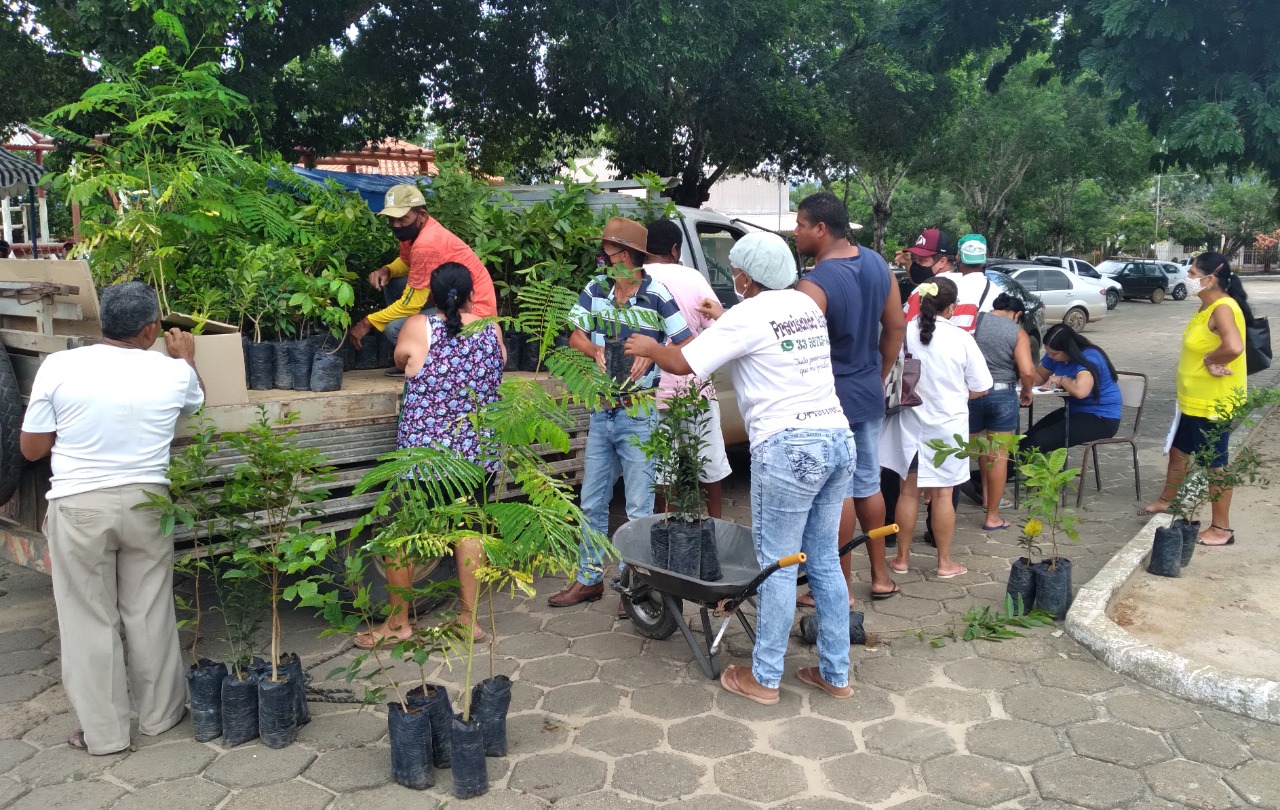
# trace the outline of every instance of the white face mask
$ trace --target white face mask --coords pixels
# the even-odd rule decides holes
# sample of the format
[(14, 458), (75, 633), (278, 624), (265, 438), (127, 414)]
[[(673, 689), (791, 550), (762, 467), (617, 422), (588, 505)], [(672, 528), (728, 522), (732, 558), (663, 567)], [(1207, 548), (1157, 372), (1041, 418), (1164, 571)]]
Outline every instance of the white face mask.
[(744, 293), (739, 291), (737, 279), (740, 275), (745, 277), (745, 273), (744, 273), (734, 275), (733, 280), (733, 286), (735, 295), (738, 301), (742, 302), (746, 300)]
[(1188, 277), (1185, 282), (1187, 294), (1191, 296), (1198, 295), (1204, 287), (1203, 278), (1195, 277)]

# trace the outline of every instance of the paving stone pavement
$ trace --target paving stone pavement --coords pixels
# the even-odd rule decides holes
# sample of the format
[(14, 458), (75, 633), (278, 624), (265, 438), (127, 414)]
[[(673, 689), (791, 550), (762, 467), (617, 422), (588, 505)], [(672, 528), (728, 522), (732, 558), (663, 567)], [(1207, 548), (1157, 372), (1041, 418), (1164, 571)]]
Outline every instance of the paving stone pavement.
[[(951, 642), (938, 649), (902, 631), (928, 624), (936, 634), (971, 604), (995, 604), (1015, 548), (1010, 532), (981, 533), (978, 511), (964, 506), (959, 521), (955, 556), (972, 573), (940, 583), (933, 576), (927, 547), (919, 545), (900, 597), (868, 604), (864, 560), (854, 590), (873, 642), (853, 649), (855, 697), (839, 702), (796, 681), (794, 671), (816, 661), (814, 649), (793, 638), (779, 704), (768, 708), (727, 693), (703, 675), (680, 636), (661, 641), (641, 638), (630, 624), (613, 619), (614, 599), (557, 611), (544, 604), (559, 583), (538, 581), (538, 599), (495, 599), (498, 644), (475, 659), (482, 678), (492, 668), (514, 679), (507, 758), (489, 760), (490, 794), (464, 803), (452, 799), (449, 772), (438, 770), (436, 786), (419, 795), (390, 783), (384, 710), (340, 702), (342, 685), (322, 678), (351, 654), (340, 640), (318, 638), (319, 621), (301, 612), (286, 616), (287, 645), (300, 653), (327, 701), (312, 703), (314, 720), (286, 750), (192, 742), (189, 720), (157, 738), (134, 736), (136, 752), (91, 758), (64, 743), (76, 721), (59, 683), (57, 630), (48, 578), (10, 565), (0, 566), (0, 662), (12, 663), (0, 677), (0, 807), (29, 808), (354, 808), (425, 807), (603, 809), (681, 805), (682, 810), (873, 808), (956, 810), (978, 807), (1035, 808), (1280, 807), (1280, 728), (1176, 700), (1111, 672), (1055, 628), (1005, 642)], [(1154, 376), (1140, 452), (1146, 496), (1160, 483), (1163, 419), (1172, 402), (1172, 352), (1192, 305), (1127, 303), (1088, 333), (1122, 369), (1142, 368)], [(1069, 549), (1080, 585), (1140, 527), (1121, 454), (1104, 456), (1104, 493), (1088, 492), (1082, 543)], [(728, 516), (745, 520), (745, 475), (738, 473), (729, 486)], [(461, 669), (433, 659), (426, 675), (456, 693)], [(726, 636), (725, 660), (749, 661), (750, 645), (739, 627)], [(1253, 296), (1264, 312), (1280, 299), (1280, 284), (1258, 284)], [(410, 679), (417, 671), (398, 665), (395, 670)]]

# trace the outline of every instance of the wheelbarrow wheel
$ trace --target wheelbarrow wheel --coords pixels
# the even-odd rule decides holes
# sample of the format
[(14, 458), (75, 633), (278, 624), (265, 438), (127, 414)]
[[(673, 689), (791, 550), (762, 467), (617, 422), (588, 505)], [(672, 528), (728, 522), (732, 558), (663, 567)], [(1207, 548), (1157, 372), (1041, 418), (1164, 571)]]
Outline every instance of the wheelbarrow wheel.
[[(660, 593), (652, 589), (644, 588), (635, 591), (638, 595), (633, 599), (623, 595), (622, 600), (626, 612), (639, 633), (645, 637), (660, 640), (668, 638), (675, 633), (678, 628), (675, 616), (669, 611)], [(633, 589), (640, 585), (635, 579), (629, 568), (622, 571), (622, 584), (624, 588)], [(676, 598), (675, 603), (679, 607), (682, 601)]]

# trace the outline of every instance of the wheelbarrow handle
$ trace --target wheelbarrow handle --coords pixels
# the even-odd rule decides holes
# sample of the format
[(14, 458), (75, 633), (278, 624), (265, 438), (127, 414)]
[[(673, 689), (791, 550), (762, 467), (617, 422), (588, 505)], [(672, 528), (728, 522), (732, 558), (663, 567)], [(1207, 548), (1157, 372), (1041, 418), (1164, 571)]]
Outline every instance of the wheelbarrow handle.
[(724, 614), (732, 613), (743, 602), (757, 594), (759, 588), (767, 578), (780, 569), (801, 564), (807, 560), (807, 555), (802, 551), (777, 560), (762, 570), (743, 589), (739, 594), (721, 601), (718, 611)]
[(874, 529), (867, 533), (852, 539), (838, 550), (841, 557), (865, 543), (870, 539), (876, 539), (888, 536), (897, 533), (899, 529), (898, 524), (894, 523)]
[(807, 556), (803, 551), (798, 553), (782, 558), (775, 563), (775, 569), (789, 567), (807, 562)]

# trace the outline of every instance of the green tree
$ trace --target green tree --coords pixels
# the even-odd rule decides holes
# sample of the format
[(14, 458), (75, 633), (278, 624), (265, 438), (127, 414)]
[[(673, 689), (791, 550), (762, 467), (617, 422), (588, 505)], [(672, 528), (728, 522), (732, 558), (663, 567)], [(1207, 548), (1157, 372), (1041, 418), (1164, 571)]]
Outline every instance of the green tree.
[(27, 121), (78, 96), (78, 91), (95, 82), (92, 70), (65, 54), (87, 54), (111, 64), (131, 64), (156, 46), (163, 46), (180, 63), (191, 57), (221, 65), (223, 83), (248, 99), (251, 114), (233, 133), (240, 142), (260, 138), (272, 147), (290, 154), (295, 147), (307, 147), (323, 153), (421, 129), (425, 104), (448, 93), (448, 81), (468, 79), (461, 71), (480, 52), (497, 62), (511, 55), (491, 47), (475, 47), (482, 17), (501, 3), (479, 4), (458, 0), (395, 0), (382, 4), (366, 0), (271, 0), (191, 2), (186, 0), (23, 0), (5, 5), (5, 27), (0, 30), (0, 67), (22, 66), (1, 75), (49, 78), (45, 103), (24, 90), (0, 95), (16, 107), (11, 117)]
[(1042, 59), (1017, 65), (997, 93), (988, 93), (984, 81), (992, 68), (990, 60), (968, 66), (964, 72), (957, 71), (957, 110), (936, 145), (925, 169), (930, 175), (950, 182), (958, 193), (971, 227), (986, 236), (991, 254), (999, 255), (1002, 238), (1012, 219), (1010, 211), (1015, 196), (1035, 162), (1049, 151), (1057, 134), (1065, 125), (1065, 113), (1053, 89), (1038, 84), (1037, 74), (1044, 64)]
[(876, 251), (884, 251), (889, 222), (893, 214), (896, 194), (917, 160), (937, 136), (951, 111), (952, 95), (951, 77), (944, 72), (934, 74), (915, 67), (913, 42), (906, 51), (897, 49), (885, 34), (885, 27), (892, 22), (892, 3), (866, 4), (863, 45), (850, 48), (850, 56), (836, 63), (827, 82), (828, 108), (821, 117), (821, 148), (817, 161), (795, 168), (817, 176), (826, 190), (843, 180), (847, 205), (850, 180), (860, 187), (869, 209), (861, 222), (870, 224), (869, 242)]
[(547, 3), (546, 29), (555, 35), (546, 52), (545, 105), (563, 132), (586, 134), (597, 131), (614, 164), (623, 175), (652, 170), (679, 180), (669, 194), (676, 203), (697, 206), (707, 199), (710, 186), (724, 174), (750, 172), (767, 163), (797, 165), (819, 150), (816, 136), (826, 98), (825, 76), (840, 59), (852, 57), (859, 20), (842, 0), (695, 0), (677, 3), (668, 0), (639, 4), (566, 0)]
[(1254, 172), (1238, 178), (1220, 177), (1216, 179), (1193, 177), (1171, 187), (1162, 218), (1162, 226), (1167, 226), (1170, 237), (1183, 244), (1200, 245), (1219, 250), (1230, 256), (1244, 246), (1252, 244), (1256, 234), (1270, 230), (1280, 223), (1275, 213), (1276, 193), (1272, 185)]
[(1150, 134), (1131, 114), (1115, 124), (1109, 121), (1108, 101), (1083, 82), (1077, 82), (1065, 87), (1056, 76), (1043, 86), (1054, 97), (1051, 102), (1061, 104), (1061, 127), (1050, 133), (1051, 144), (1036, 160), (1022, 189), (1033, 194), (1038, 218), (1043, 221), (1050, 243), (1044, 247), (1061, 256), (1068, 244), (1080, 244), (1079, 235), (1073, 231), (1075, 207), (1079, 201), (1078, 193), (1085, 180), (1097, 181), (1114, 192), (1126, 192), (1148, 176), (1148, 166), (1154, 147)]
[(1255, 0), (1164, 0), (1155, 3), (1136, 0), (990, 0), (980, 3), (958, 3), (947, 0), (906, 0), (899, 9), (897, 27), (900, 37), (913, 36), (928, 43), (927, 59), (938, 63), (993, 43), (1010, 46), (1009, 55), (991, 77), (998, 83), (1003, 69), (1042, 49), (1051, 48), (1053, 66), (1068, 80), (1086, 73), (1099, 76), (1119, 114), (1133, 108), (1173, 162), (1208, 171), (1222, 164), (1237, 172), (1252, 166), (1280, 181), (1280, 102), (1275, 91), (1280, 84), (1280, 61), (1275, 55), (1280, 36), (1280, 18), (1272, 3)]

